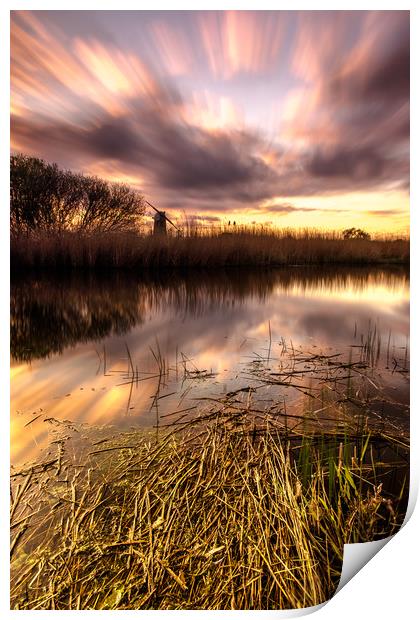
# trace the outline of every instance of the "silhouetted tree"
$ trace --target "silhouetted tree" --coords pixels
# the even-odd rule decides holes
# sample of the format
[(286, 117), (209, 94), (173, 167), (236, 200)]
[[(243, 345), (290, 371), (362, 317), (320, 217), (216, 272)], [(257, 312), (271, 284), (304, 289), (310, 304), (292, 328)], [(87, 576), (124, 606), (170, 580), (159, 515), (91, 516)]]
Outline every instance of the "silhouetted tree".
[(369, 234), (365, 231), (359, 228), (356, 228), (352, 227), (354, 228), (345, 229), (343, 232), (343, 238), (346, 239), (363, 239), (368, 240), (371, 238)]
[(108, 182), (99, 178), (60, 170), (56, 164), (50, 164), (40, 159), (19, 154), (11, 156), (10, 181), (10, 224), (12, 234), (26, 233), (34, 230), (53, 231), (68, 231), (72, 230), (93, 231), (120, 231), (135, 230), (145, 209), (142, 196), (126, 185)]

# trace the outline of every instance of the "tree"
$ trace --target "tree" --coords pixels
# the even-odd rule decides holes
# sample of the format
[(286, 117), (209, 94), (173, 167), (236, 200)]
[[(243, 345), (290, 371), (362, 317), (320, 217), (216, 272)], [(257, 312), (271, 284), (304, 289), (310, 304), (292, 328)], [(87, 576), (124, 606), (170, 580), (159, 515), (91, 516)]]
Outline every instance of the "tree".
[(143, 198), (140, 193), (134, 191), (127, 185), (111, 183), (97, 177), (83, 175), (61, 170), (54, 164), (50, 164), (40, 159), (19, 154), (10, 156), (10, 225), (12, 234), (27, 233), (31, 231), (78, 231), (101, 232), (134, 230), (138, 227), (139, 221), (145, 210)]
[(343, 232), (343, 238), (346, 239), (361, 239), (370, 240), (370, 234), (365, 231), (359, 228), (356, 228), (352, 227), (354, 228), (345, 229)]
[(60, 174), (57, 166), (48, 164), (42, 160), (21, 155), (11, 156), (10, 179), (10, 202), (11, 232), (27, 232), (34, 229), (48, 229), (52, 225), (57, 205), (63, 193), (60, 187)]

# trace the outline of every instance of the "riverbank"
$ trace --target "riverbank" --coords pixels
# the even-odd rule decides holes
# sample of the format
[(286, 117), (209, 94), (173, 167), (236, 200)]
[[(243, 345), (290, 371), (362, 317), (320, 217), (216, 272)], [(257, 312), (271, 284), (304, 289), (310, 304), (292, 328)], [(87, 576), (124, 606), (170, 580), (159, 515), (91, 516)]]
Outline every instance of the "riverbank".
[[(359, 437), (323, 435), (294, 437), (272, 421), (259, 426), (245, 409), (233, 415), (226, 410), (225, 414), (187, 431), (171, 430), (159, 436), (135, 431), (99, 440), (96, 434), (81, 454), (58, 444), (49, 459), (13, 475), (12, 496), (12, 564), (11, 607), (17, 609), (281, 609), (309, 607), (324, 602), (332, 596), (340, 579), (344, 543), (374, 540), (397, 532), (404, 518), (409, 485), (402, 484), (398, 493), (386, 487), (396, 470), (393, 462), (375, 464), (372, 460), (383, 438), (362, 432)], [(406, 456), (407, 452), (397, 439), (396, 447)]]
[(93, 234), (73, 233), (39, 233), (26, 236), (12, 237), (11, 242), (11, 264), (14, 271), (30, 269), (53, 270), (87, 269), (92, 270), (116, 269), (135, 270), (149, 270), (183, 268), (218, 268), (230, 266), (249, 266), (319, 265), (336, 264), (348, 265), (409, 264), (409, 239), (344, 239), (333, 233), (299, 232), (295, 233), (273, 232), (272, 234), (246, 231), (236, 233), (223, 233), (211, 235), (173, 236), (161, 237), (128, 233), (97, 233)]
[[(282, 609), (311, 607), (331, 598), (340, 580), (344, 544), (371, 541), (394, 534), (402, 524), (408, 500), (409, 453), (408, 406), (385, 394), (373, 371), (379, 348), (374, 334), (369, 335), (357, 361), (342, 358), (338, 354), (306, 353), (294, 347), (283, 349), (278, 370), (272, 357), (256, 356), (247, 369), (248, 384), (218, 397), (202, 397), (196, 406), (156, 416), (155, 427), (119, 432), (116, 427), (77, 425), (47, 416), (43, 421), (54, 427), (54, 440), (39, 459), (12, 472), (11, 499), (11, 608), (22, 609)], [(291, 407), (268, 391), (279, 387), (298, 390), (302, 396), (299, 407)], [(203, 377), (204, 371), (184, 369), (186, 374)], [(408, 369), (395, 366), (395, 371), (407, 377)], [(163, 379), (167, 364), (160, 364), (160, 372)], [(138, 381), (133, 367), (131, 385)]]

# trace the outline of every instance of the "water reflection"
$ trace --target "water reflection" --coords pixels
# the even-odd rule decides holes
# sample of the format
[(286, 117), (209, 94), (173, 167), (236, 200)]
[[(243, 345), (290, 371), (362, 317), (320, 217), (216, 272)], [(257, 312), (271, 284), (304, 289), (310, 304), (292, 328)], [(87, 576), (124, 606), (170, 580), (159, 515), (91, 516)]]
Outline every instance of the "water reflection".
[[(229, 309), (256, 301), (264, 304), (273, 294), (284, 293), (285, 297), (297, 296), (321, 299), (326, 296), (330, 302), (347, 300), (386, 304), (395, 302), (396, 297), (408, 302), (408, 274), (403, 270), (380, 270), (354, 269), (348, 271), (329, 269), (324, 270), (293, 268), (287, 270), (229, 271), (184, 275), (174, 275), (152, 280), (138, 280), (119, 274), (107, 278), (94, 276), (22, 280), (11, 283), (11, 354), (13, 360), (27, 362), (63, 352), (64, 348), (91, 341), (99, 341), (110, 335), (123, 335), (152, 315), (169, 308), (177, 316), (196, 318), (210, 314), (218, 310)], [(303, 331), (327, 332), (331, 335), (343, 334), (343, 317), (334, 317), (339, 322), (334, 327), (328, 314), (312, 312), (301, 318)]]
[[(195, 398), (203, 396), (215, 397), (242, 386), (244, 366), (256, 355), (264, 355), (267, 350), (270, 324), (274, 355), (280, 350), (279, 343), (282, 339), (313, 350), (330, 349), (351, 352), (348, 345), (357, 343), (374, 325), (382, 339), (382, 354), (389, 348), (393, 357), (403, 356), (407, 345), (409, 318), (409, 279), (406, 271), (381, 269), (310, 269), (293, 268), (285, 270), (232, 271), (165, 276), (158, 279), (137, 279), (119, 274), (109, 278), (36, 278), (12, 282), (11, 311), (12, 396), (12, 459), (18, 463), (34, 458), (50, 432), (57, 430), (57, 425), (43, 420), (50, 418), (95, 424), (113, 423), (120, 429), (136, 425), (152, 426), (159, 415), (196, 405)], [(398, 400), (407, 400), (408, 386), (404, 376), (387, 371), (385, 357), (381, 371), (384, 384), (389, 384)], [(192, 360), (190, 367), (213, 372), (214, 376), (204, 381), (184, 378), (179, 368), (182, 354)], [(156, 353), (162, 356), (171, 372), (159, 387), (161, 399), (156, 407), (157, 371)], [(139, 375), (134, 388), (126, 379), (132, 371), (131, 363)], [(290, 398), (289, 392), (280, 390), (276, 397)]]
[(87, 278), (75, 278), (60, 280), (39, 279), (12, 283), (11, 290), (11, 352), (13, 360), (26, 361), (47, 357), (54, 353), (61, 353), (67, 346), (74, 346), (79, 343), (100, 340), (112, 333), (123, 334), (142, 321), (145, 310), (145, 306), (140, 287), (133, 286), (117, 277), (110, 280)]

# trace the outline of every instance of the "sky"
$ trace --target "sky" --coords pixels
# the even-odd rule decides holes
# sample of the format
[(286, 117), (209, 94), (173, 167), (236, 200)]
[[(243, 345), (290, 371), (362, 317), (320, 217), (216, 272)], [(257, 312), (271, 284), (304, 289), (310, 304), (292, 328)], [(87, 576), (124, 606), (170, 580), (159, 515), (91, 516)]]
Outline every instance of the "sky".
[(61, 167), (128, 184), (142, 192), (148, 200), (175, 218), (185, 216), (206, 224), (231, 222), (298, 228), (344, 229), (355, 225), (371, 232), (406, 233), (409, 225), (409, 135), (410, 54), (409, 11), (11, 11), (11, 152), (22, 152), (56, 163)]

